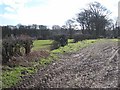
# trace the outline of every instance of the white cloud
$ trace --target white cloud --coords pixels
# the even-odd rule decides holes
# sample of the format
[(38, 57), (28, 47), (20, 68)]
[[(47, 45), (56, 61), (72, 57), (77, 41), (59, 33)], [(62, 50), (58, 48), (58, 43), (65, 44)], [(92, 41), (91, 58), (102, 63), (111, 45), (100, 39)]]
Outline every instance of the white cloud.
[(25, 5), (28, 1), (32, 1), (30, 0), (0, 0), (1, 4), (7, 5), (11, 7), (11, 8), (15, 10), (19, 10), (20, 8), (25, 6)]
[(11, 21), (14, 20), (18, 20), (18, 17), (14, 14), (3, 14), (5, 15), (0, 14), (1, 19), (2, 18), (5, 18), (11, 20)]
[(18, 13), (21, 23), (28, 24), (28, 23), (30, 24), (34, 23), (43, 24), (52, 25), (56, 24), (63, 25), (64, 23), (64, 21), (67, 21), (65, 20), (70, 19), (75, 16), (75, 15), (79, 10), (80, 7), (84, 8), (85, 4), (86, 6), (87, 0), (82, 5), (81, 2), (83, 1), (79, 0), (58, 0), (60, 1), (56, 0), (49, 0), (49, 3), (45, 6), (41, 6), (43, 7), (39, 6), (35, 7), (27, 8), (20, 9)]
[[(85, 1), (81, 0), (47, 0), (45, 5), (26, 7), (26, 4), (32, 0), (0, 0), (3, 3), (10, 6), (11, 7), (13, 8), (8, 8), (7, 6), (6, 10), (14, 12), (13, 11), (17, 12), (15, 13), (17, 14), (11, 14), (5, 13), (2, 17), (10, 19), (9, 18), (12, 20), (16, 20), (18, 23), (27, 24), (32, 24), (34, 23), (39, 24), (52, 25), (56, 24), (61, 25), (65, 24), (63, 23), (68, 19), (72, 19), (70, 18), (75, 17), (75, 13), (76, 15), (80, 10), (81, 8), (85, 8), (88, 3), (95, 1), (95, 0), (83, 0)], [(111, 17), (117, 17), (117, 10), (118, 12), (117, 4), (119, 0), (96, 0), (97, 1), (99, 2), (108, 8), (112, 13)]]
[(6, 7), (5, 10), (9, 12), (14, 12), (15, 10), (14, 9), (10, 7)]

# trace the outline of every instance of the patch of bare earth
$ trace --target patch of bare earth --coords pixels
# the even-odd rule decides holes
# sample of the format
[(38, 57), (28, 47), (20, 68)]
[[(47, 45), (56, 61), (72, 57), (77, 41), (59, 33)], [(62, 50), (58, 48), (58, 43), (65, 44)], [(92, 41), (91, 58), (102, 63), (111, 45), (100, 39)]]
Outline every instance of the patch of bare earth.
[(37, 87), (42, 88), (40, 87), (49, 88), (72, 88), (87, 88), (85, 87), (92, 88), (116, 88), (118, 85), (118, 65), (119, 60), (118, 49), (119, 51), (118, 43), (116, 42), (112, 42), (108, 40), (109, 41), (104, 42), (100, 42), (96, 43), (95, 44), (80, 50), (79, 52), (69, 54), (61, 55), (60, 56), (60, 60), (58, 60), (45, 67), (39, 69), (38, 72), (31, 76), (27, 76), (23, 78), (23, 80), (15, 87), (24, 88), (28, 88)]
[[(41, 50), (39, 51), (33, 51), (27, 55), (17, 56), (13, 56), (9, 61), (7, 64), (7, 65), (12, 66), (19, 66), (17, 65), (24, 66), (32, 66), (32, 62), (36, 62), (40, 60), (42, 58), (46, 58), (51, 54), (47, 51), (45, 50)], [(3, 68), (4, 70), (4, 67)]]

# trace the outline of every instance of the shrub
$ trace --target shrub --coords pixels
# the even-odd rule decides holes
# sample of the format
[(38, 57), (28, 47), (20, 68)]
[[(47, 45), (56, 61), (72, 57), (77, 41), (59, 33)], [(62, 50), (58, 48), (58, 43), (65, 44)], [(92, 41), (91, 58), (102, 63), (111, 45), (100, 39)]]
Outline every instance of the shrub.
[(68, 44), (68, 40), (67, 36), (63, 35), (55, 35), (53, 38), (54, 41), (51, 47), (51, 50), (58, 49), (61, 45), (62, 47)]
[(2, 62), (5, 63), (9, 61), (9, 59), (10, 59), (14, 56), (21, 56), (22, 55), (21, 48), (23, 47), (25, 49), (25, 53), (26, 55), (30, 53), (32, 46), (33, 43), (31, 38), (29, 36), (25, 35), (19, 35), (21, 36), (13, 37), (5, 37), (7, 38), (3, 39), (2, 44)]
[(38, 39), (36, 40), (42, 40), (42, 36), (40, 36), (36, 38)]
[(73, 36), (73, 37), (75, 43), (79, 41), (81, 41), (85, 39), (85, 35), (81, 34), (77, 34)]
[(56, 35), (56, 37), (55, 35), (53, 39), (61, 44), (60, 45), (60, 46), (64, 46), (68, 44), (68, 40), (67, 36), (63, 35)]
[[(17, 44), (21, 46), (20, 47), (24, 47), (25, 49), (25, 53), (26, 55), (30, 53), (31, 51), (32, 46), (33, 48), (33, 42), (31, 37), (27, 35), (21, 35), (17, 38), (18, 40)], [(21, 48), (19, 48), (19, 49), (20, 49)], [(20, 50), (20, 52), (21, 52), (21, 51)]]
[(10, 38), (3, 39), (2, 42), (2, 57), (4, 61), (5, 62), (6, 62), (13, 56), (14, 52), (14, 48), (12, 47), (15, 47), (15, 42), (13, 38), (9, 37)]
[(56, 41), (53, 41), (52, 45), (51, 46), (51, 50), (58, 49), (60, 46), (60, 42)]
[(73, 36), (74, 42), (82, 41), (83, 40), (87, 39), (91, 39), (95, 38), (91, 35), (83, 34), (77, 34)]
[(91, 35), (85, 35), (86, 39), (93, 39), (95, 38)]

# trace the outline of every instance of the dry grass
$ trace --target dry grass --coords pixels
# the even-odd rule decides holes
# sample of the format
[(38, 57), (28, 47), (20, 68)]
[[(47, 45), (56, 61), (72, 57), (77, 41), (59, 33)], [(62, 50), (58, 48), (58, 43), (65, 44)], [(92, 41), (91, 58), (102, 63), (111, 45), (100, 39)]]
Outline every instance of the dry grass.
[(12, 57), (7, 64), (7, 65), (12, 66), (19, 66), (17, 65), (24, 66), (31, 66), (32, 61), (33, 62), (36, 62), (40, 60), (42, 58), (46, 58), (51, 54), (49, 52), (45, 50), (40, 50), (42, 51), (33, 51), (27, 55), (22, 56)]

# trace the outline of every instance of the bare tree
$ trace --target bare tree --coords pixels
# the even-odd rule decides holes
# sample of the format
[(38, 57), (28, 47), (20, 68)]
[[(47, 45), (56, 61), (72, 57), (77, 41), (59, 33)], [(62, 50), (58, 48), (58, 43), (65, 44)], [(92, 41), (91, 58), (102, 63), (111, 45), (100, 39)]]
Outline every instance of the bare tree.
[(106, 8), (99, 3), (98, 2), (95, 2), (88, 4), (88, 8), (87, 9), (83, 9), (79, 14), (78, 12), (77, 18), (78, 19), (76, 19), (78, 23), (79, 23), (82, 28), (82, 33), (85, 34), (90, 34), (96, 36), (94, 37), (98, 37), (102, 35), (103, 36), (105, 36), (105, 32), (106, 26), (107, 28), (109, 24), (110, 26), (110, 21), (108, 17), (108, 16), (110, 13)]
[(68, 30), (69, 30), (69, 37), (72, 38), (73, 32), (73, 25), (74, 21), (70, 19), (66, 21), (66, 25)]
[(53, 25), (52, 28), (52, 30), (60, 30), (62, 28), (58, 25)]

